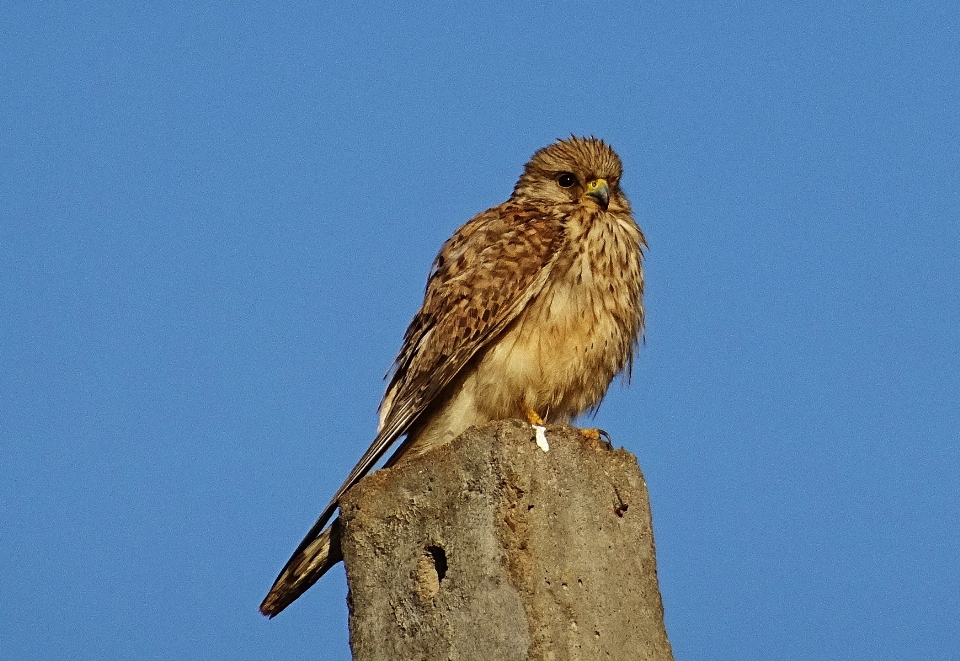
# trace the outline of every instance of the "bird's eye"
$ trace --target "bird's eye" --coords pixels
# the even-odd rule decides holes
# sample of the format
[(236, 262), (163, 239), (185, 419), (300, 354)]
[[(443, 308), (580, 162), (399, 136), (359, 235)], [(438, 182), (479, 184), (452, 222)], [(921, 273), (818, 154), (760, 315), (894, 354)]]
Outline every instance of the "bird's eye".
[(567, 172), (563, 172), (558, 175), (557, 180), (558, 185), (563, 188), (569, 188), (573, 186), (577, 183), (577, 179), (575, 175), (571, 173)]

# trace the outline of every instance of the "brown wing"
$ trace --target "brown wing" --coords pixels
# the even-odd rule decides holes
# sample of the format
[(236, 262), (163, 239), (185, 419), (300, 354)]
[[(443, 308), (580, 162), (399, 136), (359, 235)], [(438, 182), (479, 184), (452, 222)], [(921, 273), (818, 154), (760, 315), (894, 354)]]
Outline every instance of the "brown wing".
[(476, 216), (445, 243), (435, 261), (428, 280), (424, 303), (407, 329), (381, 409), (381, 424), (377, 436), (338, 490), (278, 576), (271, 593), (297, 576), (299, 595), (323, 573), (305, 567), (316, 553), (305, 551), (319, 539), (344, 493), (369, 471), (397, 439), (405, 433), (426, 408), (457, 375), (475, 354), (502, 331), (543, 287), (563, 243), (564, 227), (561, 216), (546, 214), (543, 209), (508, 202)]
[(479, 215), (468, 223), (444, 245), (433, 266), (423, 305), (407, 329), (381, 409), (381, 431), (389, 429), (405, 430), (464, 367), (473, 356), (508, 325), (543, 287), (562, 244), (564, 227), (561, 218), (549, 215), (539, 208), (508, 203)]

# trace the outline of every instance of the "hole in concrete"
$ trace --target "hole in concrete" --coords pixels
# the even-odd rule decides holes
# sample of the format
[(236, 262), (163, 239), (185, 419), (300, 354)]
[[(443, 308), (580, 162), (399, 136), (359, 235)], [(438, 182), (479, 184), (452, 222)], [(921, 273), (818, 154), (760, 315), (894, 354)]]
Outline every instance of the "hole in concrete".
[(426, 550), (429, 555), (432, 559), (435, 570), (438, 578), (438, 582), (442, 582), (445, 577), (448, 567), (445, 551), (441, 547), (435, 546), (429, 546)]
[(417, 567), (416, 592), (421, 599), (429, 599), (433, 597), (439, 592), (440, 584), (447, 572), (447, 560), (445, 552), (440, 546), (428, 546), (418, 560)]

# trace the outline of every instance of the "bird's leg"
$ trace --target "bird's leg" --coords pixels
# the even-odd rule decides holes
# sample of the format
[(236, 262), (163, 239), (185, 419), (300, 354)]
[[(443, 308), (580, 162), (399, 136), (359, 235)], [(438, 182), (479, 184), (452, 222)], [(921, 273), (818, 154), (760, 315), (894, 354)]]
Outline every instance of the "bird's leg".
[(546, 435), (546, 424), (540, 416), (530, 407), (521, 402), (521, 407), (525, 415), (535, 430), (535, 439), (538, 447), (545, 452), (549, 452), (549, 444)]
[(521, 407), (526, 417), (531, 424), (535, 426), (539, 426), (543, 427), (546, 424), (540, 416), (531, 408), (524, 403), (521, 403)]

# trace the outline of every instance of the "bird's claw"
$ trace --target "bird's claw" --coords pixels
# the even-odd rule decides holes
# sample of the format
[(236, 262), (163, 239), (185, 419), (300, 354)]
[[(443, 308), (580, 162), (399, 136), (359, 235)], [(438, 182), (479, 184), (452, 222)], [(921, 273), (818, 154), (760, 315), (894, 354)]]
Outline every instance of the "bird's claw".
[(612, 440), (609, 433), (604, 430), (596, 428), (588, 428), (586, 429), (579, 429), (580, 435), (586, 439), (595, 443), (603, 443), (606, 448), (611, 450), (613, 449)]

